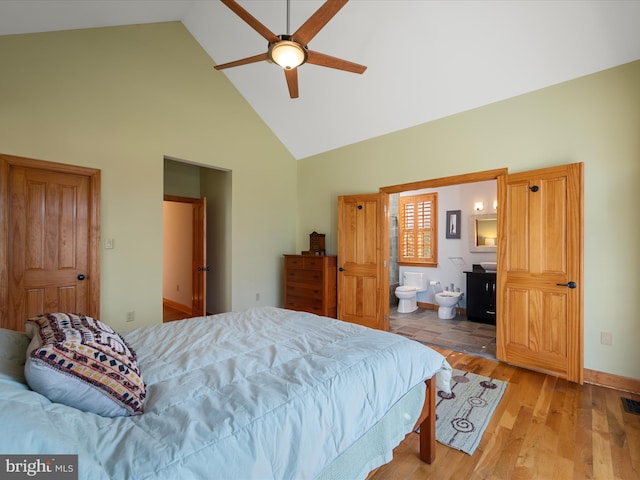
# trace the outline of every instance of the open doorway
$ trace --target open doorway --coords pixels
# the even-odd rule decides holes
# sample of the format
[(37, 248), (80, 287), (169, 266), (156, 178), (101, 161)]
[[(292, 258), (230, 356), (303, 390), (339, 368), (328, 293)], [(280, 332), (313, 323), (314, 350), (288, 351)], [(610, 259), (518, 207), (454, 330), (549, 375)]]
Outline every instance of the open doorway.
[[(206, 254), (206, 265), (190, 264), (191, 269), (205, 268), (202, 274), (206, 280), (206, 293), (205, 314), (211, 314), (229, 311), (231, 307), (231, 267), (230, 263), (231, 213), (231, 171), (205, 166), (182, 160), (165, 157), (164, 162), (164, 196), (194, 199), (206, 198), (205, 250)], [(163, 268), (163, 285), (178, 285), (180, 280), (176, 278), (164, 278), (174, 270)], [(192, 316), (174, 309), (168, 311), (167, 321)]]
[(163, 205), (163, 321), (169, 321), (189, 317), (206, 315), (206, 276), (210, 268), (206, 261), (206, 198), (190, 198), (165, 195)]
[[(468, 276), (472, 277), (478, 272), (485, 273), (480, 265), (489, 262), (496, 262), (495, 233), (487, 243), (493, 243), (494, 248), (474, 248), (471, 240), (477, 241), (477, 233), (471, 228), (472, 220), (479, 215), (497, 218), (497, 177), (502, 171), (484, 172), (479, 178), (476, 174), (440, 179), (382, 188), (380, 192), (388, 194), (388, 222), (389, 286), (388, 290), (390, 330), (410, 337), (421, 342), (496, 359), (495, 273), (487, 288), (493, 295), (493, 315), (489, 318), (480, 318), (472, 313), (467, 317), (467, 307), (470, 294), (476, 302), (479, 294), (469, 291)], [(437, 197), (435, 222), (438, 227), (437, 242), (437, 264), (427, 266), (399, 260), (399, 223), (398, 204), (401, 197), (415, 197), (433, 194)], [(398, 308), (399, 302), (395, 292), (398, 287), (404, 284), (405, 272), (422, 274), (426, 283), (416, 295), (417, 310), (410, 312)], [(448, 315), (441, 316), (438, 312), (440, 307), (435, 294), (447, 291), (460, 292), (460, 298)], [(448, 224), (454, 216), (458, 216), (455, 235), (448, 235)]]

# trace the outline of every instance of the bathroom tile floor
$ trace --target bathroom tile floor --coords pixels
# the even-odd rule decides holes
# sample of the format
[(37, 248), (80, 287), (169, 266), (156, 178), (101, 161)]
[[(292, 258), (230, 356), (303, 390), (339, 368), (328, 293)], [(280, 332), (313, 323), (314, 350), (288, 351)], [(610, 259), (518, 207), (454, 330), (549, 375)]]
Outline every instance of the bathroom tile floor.
[(496, 359), (496, 326), (467, 320), (465, 316), (459, 316), (450, 320), (438, 319), (437, 310), (419, 308), (414, 312), (406, 314), (398, 313), (393, 306), (390, 310), (390, 331), (429, 345), (434, 345), (451, 349), (455, 351), (472, 354), (492, 359)]

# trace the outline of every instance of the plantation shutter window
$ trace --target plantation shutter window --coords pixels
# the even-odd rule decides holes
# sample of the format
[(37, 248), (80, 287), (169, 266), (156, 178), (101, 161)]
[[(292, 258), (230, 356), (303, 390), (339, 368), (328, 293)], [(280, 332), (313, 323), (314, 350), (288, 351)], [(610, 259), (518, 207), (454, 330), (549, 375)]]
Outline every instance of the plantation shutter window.
[(437, 193), (409, 196), (402, 196), (398, 198), (398, 211), (399, 215), (398, 222), (398, 264), (405, 265), (437, 266)]

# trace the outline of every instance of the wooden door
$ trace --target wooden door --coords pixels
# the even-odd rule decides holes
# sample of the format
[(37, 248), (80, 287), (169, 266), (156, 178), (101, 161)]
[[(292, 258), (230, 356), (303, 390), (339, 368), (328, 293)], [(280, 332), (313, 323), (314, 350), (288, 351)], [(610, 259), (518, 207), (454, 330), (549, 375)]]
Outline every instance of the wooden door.
[(4, 246), (0, 260), (6, 260), (7, 269), (2, 271), (0, 292), (2, 307), (0, 311), (0, 326), (14, 330), (24, 330), (24, 320), (42, 313), (51, 312), (82, 313), (99, 318), (98, 221), (98, 207), (99, 171), (8, 156), (0, 156), (0, 169), (3, 175), (2, 218)]
[(201, 316), (206, 314), (206, 279), (209, 269), (206, 263), (206, 197), (193, 201), (193, 250), (192, 273), (192, 316)]
[(382, 194), (365, 194), (361, 195), (341, 196), (338, 199), (338, 318), (347, 321), (373, 328), (389, 330), (388, 311), (388, 301), (385, 307), (383, 291), (385, 283), (384, 265), (381, 255), (385, 243), (382, 237), (383, 201)]
[(583, 165), (579, 163), (498, 177), (499, 205), (498, 287), (497, 352), (498, 359), (512, 364), (566, 378), (581, 384), (583, 379)]

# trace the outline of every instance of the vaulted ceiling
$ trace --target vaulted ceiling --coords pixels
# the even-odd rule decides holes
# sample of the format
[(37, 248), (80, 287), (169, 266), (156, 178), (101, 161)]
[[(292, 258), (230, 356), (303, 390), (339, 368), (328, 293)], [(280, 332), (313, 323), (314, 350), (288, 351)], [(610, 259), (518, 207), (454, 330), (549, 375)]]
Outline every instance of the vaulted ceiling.
[[(265, 61), (211, 73), (226, 76), (294, 156), (299, 159), (501, 100), (629, 62), (640, 59), (640, 1), (522, 0), (509, 1), (351, 0), (309, 43), (310, 49), (368, 66), (363, 76), (305, 63), (299, 70), (300, 98), (290, 100), (282, 68)], [(265, 52), (268, 42), (217, 0), (0, 0), (0, 35), (4, 35), (180, 20), (213, 60), (211, 66)], [(287, 0), (239, 0), (242, 7), (277, 35), (287, 33)], [(324, 2), (320, 0), (290, 0), (290, 28), (293, 32)]]

